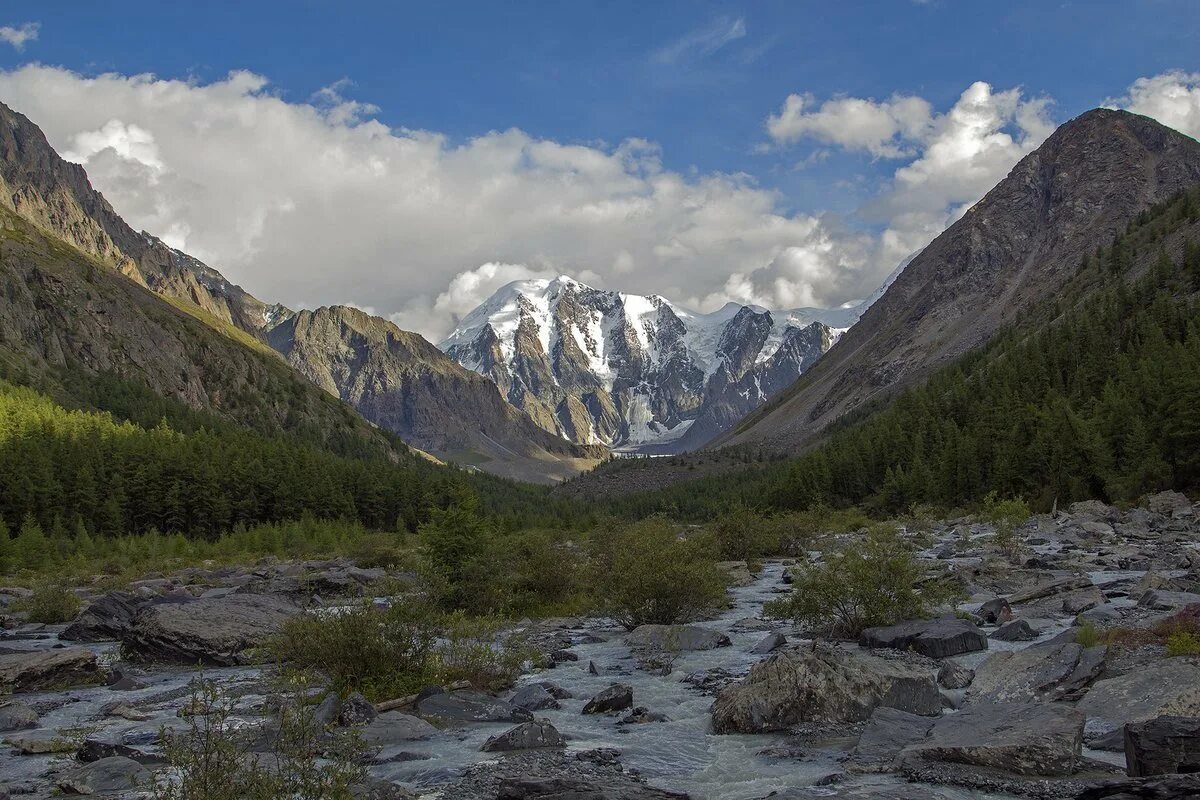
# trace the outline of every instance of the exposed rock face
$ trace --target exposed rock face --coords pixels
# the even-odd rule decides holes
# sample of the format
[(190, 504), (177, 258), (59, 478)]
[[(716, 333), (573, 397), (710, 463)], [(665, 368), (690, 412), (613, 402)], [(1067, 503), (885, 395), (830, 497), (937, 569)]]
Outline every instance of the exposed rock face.
[(978, 703), (954, 714), (940, 718), (933, 726), (928, 738), (906, 749), (900, 758), (919, 758), (997, 768), (1020, 775), (1068, 775), (1076, 770), (1081, 758), (1084, 715), (1076, 710), (1057, 704)]
[(1200, 773), (1200, 717), (1163, 716), (1145, 722), (1129, 724), (1124, 727), (1125, 747), (1128, 773), (1132, 778), (1173, 773)]
[(396, 433), (415, 446), (449, 460), (466, 459), (490, 465), (490, 471), (528, 480), (567, 477), (587, 465), (600, 451), (586, 450), (544, 430), (502, 397), (493, 382), (463, 368), (418, 335), (401, 330), (392, 323), (348, 306), (337, 306), (299, 312), (273, 327), (267, 340), (296, 369), (326, 391), (350, 403), (369, 420)]
[(97, 661), (95, 654), (84, 648), (71, 647), (66, 648), (0, 655), (0, 693), (28, 692), (102, 683), (106, 673)]
[(905, 748), (922, 740), (927, 736), (934, 723), (932, 718), (885, 707), (879, 707), (874, 710), (851, 755), (849, 763), (852, 770), (858, 772), (881, 772), (891, 770), (896, 759)]
[(129, 758), (121, 756), (103, 758), (73, 769), (58, 782), (58, 788), (68, 795), (108, 795), (125, 792), (139, 788), (144, 789), (148, 788), (152, 780), (151, 772), (141, 764)]
[(799, 449), (816, 438), (831, 422), (872, 399), (921, 380), (940, 366), (989, 340), (1033, 302), (1052, 294), (1074, 273), (1083, 256), (1110, 239), (1144, 209), (1200, 182), (1200, 143), (1150, 119), (1122, 111), (1096, 109), (1063, 125), (982, 199), (911, 261), (884, 294), (810, 371), (716, 444), (749, 444), (785, 451)]
[(815, 650), (807, 649), (778, 652), (753, 667), (746, 679), (723, 690), (718, 696), (713, 708), (713, 730), (717, 733), (752, 733), (781, 730), (802, 722), (832, 723), (861, 721), (869, 718), (876, 707), (885, 706), (921, 715), (938, 714), (942, 706), (941, 697), (932, 671), (897, 660), (885, 659), (858, 651), (821, 647)]
[(238, 594), (180, 604), (172, 603), (149, 605), (139, 611), (131, 627), (122, 638), (123, 646), (130, 656), (140, 660), (194, 665), (198, 664), (230, 666), (246, 663), (249, 657), (248, 650), (260, 646), (271, 636), (278, 632), (286, 620), (301, 612), (300, 608), (281, 598), (254, 594)]
[(581, 444), (596, 444), (648, 452), (676, 452), (700, 446), (787, 386), (830, 347), (842, 330), (852, 324), (862, 309), (807, 309), (775, 313), (734, 303), (707, 316), (686, 311), (657, 296), (646, 297), (598, 290), (563, 276), (554, 280), (523, 280), (504, 287), (467, 317), (440, 346), (459, 363), (494, 380), (507, 399), (549, 431)]
[(423, 697), (416, 702), (416, 710), (423, 718), (444, 723), (503, 722), (522, 722), (532, 720), (533, 716), (528, 710), (477, 691), (456, 691), (454, 692), (440, 692)]
[(860, 645), (869, 648), (885, 648), (914, 651), (933, 658), (943, 658), (964, 653), (987, 649), (988, 637), (970, 621), (955, 618), (944, 619), (908, 621), (891, 626), (865, 629), (860, 637)]
[(385, 746), (405, 742), (424, 740), (437, 735), (438, 729), (423, 719), (396, 711), (381, 713), (359, 730), (358, 734), (364, 743), (373, 746)]

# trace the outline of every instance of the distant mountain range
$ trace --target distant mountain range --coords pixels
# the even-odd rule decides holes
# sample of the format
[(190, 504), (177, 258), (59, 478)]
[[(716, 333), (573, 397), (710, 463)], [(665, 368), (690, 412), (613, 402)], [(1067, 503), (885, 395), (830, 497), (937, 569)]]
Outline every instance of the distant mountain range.
[(493, 380), (510, 403), (523, 410), (541, 427), (577, 444), (600, 445), (624, 452), (669, 453), (700, 447), (787, 386), (814, 363), (855, 322), (878, 294), (862, 303), (836, 309), (803, 308), (784, 312), (731, 303), (710, 314), (695, 313), (656, 295), (645, 296), (597, 289), (565, 276), (511, 282), (470, 313), (439, 346), (458, 363)]

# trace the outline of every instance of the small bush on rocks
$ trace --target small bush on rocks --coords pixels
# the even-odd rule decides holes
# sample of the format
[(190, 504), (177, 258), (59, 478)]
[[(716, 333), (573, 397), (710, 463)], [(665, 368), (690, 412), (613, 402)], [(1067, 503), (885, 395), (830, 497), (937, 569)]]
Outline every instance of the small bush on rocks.
[(1166, 643), (1168, 656), (1174, 657), (1183, 656), (1200, 656), (1200, 636), (1193, 633), (1181, 631), (1168, 636)]
[(423, 603), (405, 601), (383, 609), (368, 602), (329, 613), (301, 615), (290, 620), (267, 647), (273, 656), (292, 668), (328, 675), (334, 689), (343, 694), (355, 690), (374, 701), (412, 694), (425, 686), (466, 680), (481, 688), (499, 688), (514, 681), (527, 654), (521, 642), (512, 638), (501, 640), (499, 619), (471, 619), (459, 613), (447, 615)]
[(725, 601), (726, 578), (716, 566), (717, 550), (710, 537), (681, 538), (677, 527), (664, 519), (656, 517), (595, 534), (592, 539), (591, 568), (595, 595), (600, 609), (630, 630), (642, 624), (672, 624), (693, 621), (705, 612), (721, 605)]
[(778, 618), (792, 618), (814, 631), (837, 637), (855, 638), (867, 627), (893, 624), (902, 620), (927, 616), (932, 608), (950, 599), (954, 592), (940, 581), (930, 581), (910, 547), (889, 526), (875, 526), (865, 538), (826, 553), (821, 562), (796, 569), (793, 574), (793, 592), (786, 598), (769, 602), (764, 609), (765, 614)]
[(81, 605), (79, 597), (69, 589), (57, 584), (42, 584), (35, 588), (31, 596), (18, 603), (16, 607), (27, 612), (29, 621), (46, 624), (56, 624), (70, 622), (78, 615)]
[(274, 731), (273, 745), (269, 753), (255, 753), (251, 743), (256, 730), (251, 726), (235, 726), (232, 717), (232, 704), (211, 679), (194, 681), (188, 729), (165, 737), (165, 754), (169, 769), (155, 778), (151, 793), (154, 800), (275, 800), (286, 797), (295, 800), (351, 800), (355, 795), (354, 788), (367, 777), (362, 763), (366, 748), (352, 734), (327, 734), (315, 719), (312, 708), (303, 702), (302, 686), (293, 686), (285, 694)]

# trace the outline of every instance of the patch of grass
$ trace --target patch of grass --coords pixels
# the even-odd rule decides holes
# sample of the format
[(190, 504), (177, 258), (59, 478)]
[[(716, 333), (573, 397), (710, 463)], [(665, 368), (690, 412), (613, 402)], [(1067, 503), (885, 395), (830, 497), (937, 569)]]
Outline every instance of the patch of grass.
[(1189, 606), (1149, 627), (1141, 628), (1117, 627), (1104, 632), (1100, 637), (1100, 641), (1111, 646), (1132, 649), (1147, 646), (1166, 646), (1168, 656), (1200, 655), (1200, 606)]
[(1101, 636), (1095, 625), (1089, 622), (1077, 627), (1075, 633), (1075, 640), (1081, 647), (1088, 648), (1093, 647), (1099, 644), (1101, 640)]
[(1188, 632), (1180, 631), (1168, 636), (1166, 641), (1167, 653), (1170, 657), (1185, 656), (1200, 656), (1200, 635)]

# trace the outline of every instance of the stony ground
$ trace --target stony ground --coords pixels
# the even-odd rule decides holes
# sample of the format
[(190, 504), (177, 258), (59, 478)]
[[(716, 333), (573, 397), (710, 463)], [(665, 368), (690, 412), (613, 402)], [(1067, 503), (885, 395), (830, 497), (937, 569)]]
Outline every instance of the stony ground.
[[(1125, 512), (1092, 502), (1028, 520), (1009, 543), (983, 524), (952, 519), (907, 532), (968, 591), (956, 615), (866, 631), (859, 642), (813, 642), (802, 629), (761, 618), (762, 601), (788, 592), (787, 563), (770, 563), (754, 576), (742, 565), (728, 565), (737, 579), (728, 611), (693, 626), (646, 627), (627, 634), (595, 619), (548, 620), (526, 626), (557, 668), (532, 671), (500, 697), (465, 687), (444, 687), (378, 709), (360, 698), (325, 701), (318, 711), (329, 727), (355, 729), (371, 749), (372, 784), (360, 788), (363, 797), (530, 798), (585, 800), (815, 798), (934, 800), (974, 798), (1200, 798), (1200, 657), (1167, 652), (1164, 624), (1183, 630), (1200, 614), (1200, 508), (1179, 495), (1163, 494)], [(12, 697), (0, 701), (0, 795), (37, 798), (67, 794), (143, 797), (152, 775), (162, 768), (161, 734), (184, 728), (198, 661), (231, 699), (238, 724), (267, 726), (278, 701), (270, 675), (251, 663), (253, 647), (300, 609), (372, 593), (386, 573), (339, 562), (264, 563), (252, 569), (198, 569), (140, 580), (121, 592), (93, 593), (84, 612), (69, 626), (26, 625), (16, 613), (6, 616), (0, 648), (0, 687)]]

